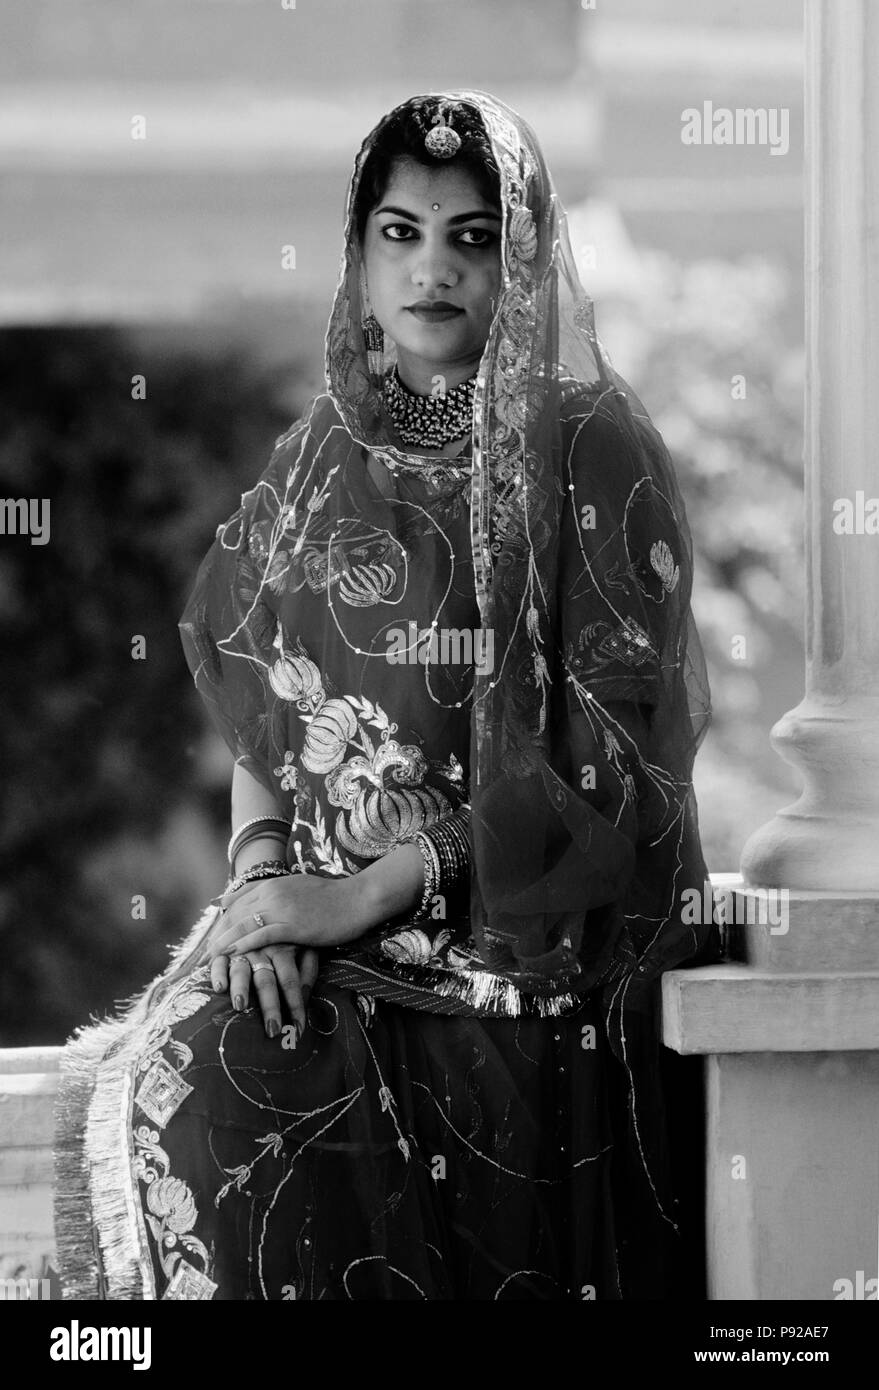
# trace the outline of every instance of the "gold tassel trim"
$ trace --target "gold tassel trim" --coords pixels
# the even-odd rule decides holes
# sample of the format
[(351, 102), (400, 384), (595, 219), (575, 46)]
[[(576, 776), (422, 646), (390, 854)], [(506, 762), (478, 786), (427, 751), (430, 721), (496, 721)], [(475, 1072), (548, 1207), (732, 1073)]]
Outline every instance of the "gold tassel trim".
[(322, 962), (319, 979), (430, 1012), (467, 1014), (474, 1013), (503, 1017), (560, 1017), (575, 1011), (582, 1004), (582, 997), (572, 993), (549, 996), (526, 995), (509, 981), (490, 972), (462, 968), (451, 973), (424, 966), (395, 964), (393, 975), (387, 975), (359, 961), (337, 956)]
[(162, 1015), (174, 997), (170, 985), (188, 978), (187, 972), (200, 958), (202, 945), (219, 911), (211, 904), (171, 955), (167, 969), (140, 994), (121, 1004), (117, 1016), (82, 1027), (68, 1042), (61, 1055), (61, 1073), (55, 1107), (54, 1162), (54, 1210), (57, 1261), (65, 1299), (88, 1301), (107, 1299), (150, 1300), (157, 1296), (133, 1165), (131, 1126), (135, 1070), (148, 1033), (162, 1025)]

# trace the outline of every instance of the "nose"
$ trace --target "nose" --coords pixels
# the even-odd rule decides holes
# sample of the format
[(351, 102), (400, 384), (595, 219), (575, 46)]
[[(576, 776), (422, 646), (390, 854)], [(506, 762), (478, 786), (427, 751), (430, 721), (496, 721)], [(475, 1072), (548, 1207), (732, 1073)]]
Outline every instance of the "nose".
[(430, 291), (441, 288), (451, 288), (458, 284), (459, 274), (452, 264), (448, 248), (444, 243), (432, 244), (426, 237), (421, 243), (419, 252), (411, 276), (413, 286), (421, 290)]

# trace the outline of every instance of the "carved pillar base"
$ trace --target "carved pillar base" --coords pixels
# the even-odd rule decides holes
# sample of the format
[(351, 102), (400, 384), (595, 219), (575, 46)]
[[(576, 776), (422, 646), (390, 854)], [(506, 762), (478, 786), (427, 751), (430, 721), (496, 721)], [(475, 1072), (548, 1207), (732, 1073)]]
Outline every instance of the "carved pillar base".
[(805, 785), (797, 802), (782, 809), (746, 841), (741, 858), (741, 873), (748, 884), (807, 890), (879, 892), (879, 697), (858, 697), (832, 702), (813, 695), (807, 696), (774, 726), (770, 738), (778, 753), (801, 773)]

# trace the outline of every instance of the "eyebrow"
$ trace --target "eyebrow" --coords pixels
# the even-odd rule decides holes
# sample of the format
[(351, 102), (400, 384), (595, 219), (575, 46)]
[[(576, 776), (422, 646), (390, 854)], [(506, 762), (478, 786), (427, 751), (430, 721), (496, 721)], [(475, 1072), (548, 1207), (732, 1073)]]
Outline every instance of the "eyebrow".
[[(453, 225), (479, 218), (488, 218), (501, 221), (500, 214), (492, 210), (475, 210), (475, 211), (459, 214), (449, 218), (449, 225)], [(376, 210), (375, 215), (382, 213), (390, 213), (400, 216), (417, 223), (421, 223), (423, 219), (405, 209), (393, 206), (385, 206)]]

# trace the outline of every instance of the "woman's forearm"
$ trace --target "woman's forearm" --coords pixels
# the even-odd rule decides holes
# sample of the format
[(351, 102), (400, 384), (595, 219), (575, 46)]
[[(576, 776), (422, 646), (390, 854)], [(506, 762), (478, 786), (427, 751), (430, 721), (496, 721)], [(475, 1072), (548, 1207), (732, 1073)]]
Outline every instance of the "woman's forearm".
[(424, 889), (424, 862), (418, 846), (412, 843), (399, 845), (356, 875), (356, 883), (366, 895), (367, 911), (373, 926), (419, 905)]
[[(231, 828), (233, 832), (242, 825), (258, 816), (277, 816), (282, 814), (278, 802), (269, 790), (261, 783), (241, 763), (236, 763), (233, 774), (231, 793)], [(250, 840), (237, 854), (234, 867), (236, 873), (242, 873), (248, 868), (262, 861), (285, 858), (285, 847), (278, 836)]]
[[(356, 875), (356, 891), (369, 925), (374, 925), (418, 907), (424, 891), (424, 861), (418, 846), (410, 843), (398, 846)], [(255, 816), (281, 814), (278, 803), (269, 790), (241, 764), (236, 764), (233, 775), (231, 798), (231, 823), (233, 831)], [(283, 857), (284, 851), (280, 839), (270, 837), (249, 841), (236, 857), (235, 871), (241, 873), (254, 864), (263, 860)]]

